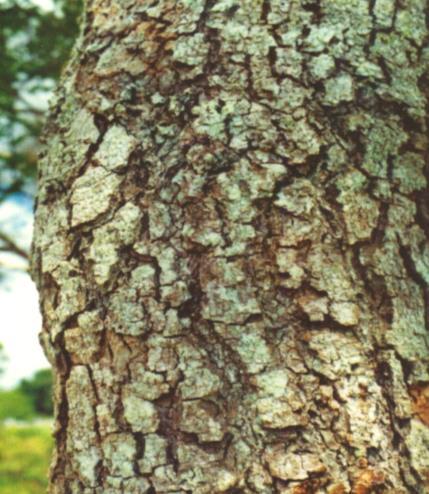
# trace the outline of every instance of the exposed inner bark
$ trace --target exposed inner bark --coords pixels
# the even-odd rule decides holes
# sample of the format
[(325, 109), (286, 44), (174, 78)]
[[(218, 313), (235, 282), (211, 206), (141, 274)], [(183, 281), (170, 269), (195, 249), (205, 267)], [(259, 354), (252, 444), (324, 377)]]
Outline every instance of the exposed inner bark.
[(429, 488), (429, 289), (428, 124), (428, 5), (422, 0), (321, 0), (189, 1), (87, 0), (83, 31), (58, 91), (45, 133), (47, 145), (41, 164), (33, 253), (33, 275), (40, 289), (44, 328), (40, 338), (56, 373), (56, 450), (51, 469), (51, 494), (181, 493), (273, 493), (306, 494), (427, 493)]

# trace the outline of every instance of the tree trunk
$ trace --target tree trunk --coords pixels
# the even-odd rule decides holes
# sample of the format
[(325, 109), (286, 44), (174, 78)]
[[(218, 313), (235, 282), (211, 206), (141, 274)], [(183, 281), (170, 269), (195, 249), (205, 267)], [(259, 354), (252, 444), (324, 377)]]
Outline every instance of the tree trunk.
[(40, 340), (56, 372), (56, 448), (50, 474), (52, 494), (215, 493), (392, 493), (429, 493), (429, 261), (428, 150), (427, 101), (429, 94), (428, 4), (422, 0), (253, 0), (182, 0), (176, 1), (88, 0), (81, 35), (61, 83), (45, 133), (48, 148), (41, 161), (32, 272), (40, 291), (44, 325)]

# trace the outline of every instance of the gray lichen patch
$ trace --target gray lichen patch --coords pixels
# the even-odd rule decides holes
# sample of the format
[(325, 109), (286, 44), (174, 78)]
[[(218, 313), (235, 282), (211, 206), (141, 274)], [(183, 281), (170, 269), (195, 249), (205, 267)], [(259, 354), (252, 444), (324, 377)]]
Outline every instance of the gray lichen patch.
[(396, 10), (395, 4), (389, 0), (376, 0), (374, 3), (373, 12), (376, 22), (377, 27), (386, 28), (391, 28), (394, 22), (395, 8)]
[(182, 416), (180, 422), (180, 428), (182, 431), (196, 434), (201, 442), (207, 442), (220, 441), (223, 439), (225, 432), (222, 422), (223, 421), (222, 417), (216, 417), (212, 405), (208, 402), (203, 402), (201, 399), (196, 401), (188, 401), (183, 403)]
[(341, 26), (332, 24), (324, 24), (317, 26), (312, 26), (311, 30), (308, 36), (305, 41), (305, 50), (316, 53), (322, 52), (325, 48), (331, 41), (335, 37), (341, 36)]
[[(303, 55), (293, 49), (284, 48), (282, 49), (276, 48), (276, 58), (275, 67), (278, 74), (283, 75), (290, 76), (294, 78), (298, 78), (302, 75), (303, 67)], [(277, 87), (276, 81), (272, 80), (272, 90), (273, 92), (278, 90), (278, 85)]]
[(104, 454), (105, 464), (112, 476), (123, 478), (128, 478), (134, 476), (134, 464), (136, 453), (136, 443), (132, 434), (125, 433), (109, 434), (102, 442), (102, 450)]
[(133, 395), (129, 395), (125, 393), (123, 398), (124, 412), (124, 416), (134, 432), (152, 433), (157, 431), (159, 424), (159, 418), (155, 406), (149, 401), (143, 400)]
[[(67, 210), (65, 204), (54, 208), (43, 205), (39, 207), (39, 212), (41, 220), (43, 220), (43, 227), (40, 232), (39, 243), (40, 247), (43, 251), (44, 255), (41, 259), (41, 267), (43, 273), (51, 273), (56, 278), (56, 271), (58, 267), (67, 264), (67, 260), (70, 250), (69, 242), (62, 236), (60, 232), (64, 232), (67, 228), (68, 218)], [(58, 271), (64, 271), (62, 268)]]
[(184, 368), (184, 381), (178, 385), (183, 399), (191, 399), (207, 397), (217, 392), (221, 387), (221, 381), (219, 377), (208, 369), (190, 365), (186, 365)]
[(86, 108), (82, 108), (78, 102), (70, 95), (68, 95), (64, 104), (65, 108), (64, 112), (61, 116), (61, 125), (63, 129), (64, 135), (57, 135), (51, 140), (46, 154), (43, 158), (43, 185), (39, 190), (39, 197), (43, 198), (46, 193), (45, 187), (54, 186), (60, 186), (73, 177), (86, 161), (91, 145), (95, 145), (99, 137), (99, 131), (95, 124), (93, 114)]
[(282, 369), (274, 370), (263, 372), (253, 377), (251, 382), (257, 387), (258, 393), (258, 397), (255, 403), (255, 412), (258, 420), (262, 426), (268, 429), (282, 429), (290, 427), (300, 427), (308, 425), (308, 419), (304, 413), (304, 404), (296, 390), (293, 386), (289, 385), (289, 372)]
[(157, 249), (156, 256), (161, 272), (160, 273), (160, 283), (164, 285), (168, 284), (176, 280), (178, 275), (177, 274), (176, 266), (177, 258), (177, 254), (173, 247), (165, 247), (167, 248)]
[(116, 422), (115, 413), (115, 402), (110, 402), (106, 403), (102, 403), (97, 405), (95, 409), (101, 435), (105, 436), (109, 434), (118, 432), (119, 428)]
[(338, 377), (352, 372), (351, 369), (353, 365), (360, 364), (363, 359), (357, 343), (352, 337), (334, 333), (327, 331), (321, 331), (309, 335), (308, 345), (317, 355), (312, 361), (308, 363), (311, 368), (324, 375), (330, 379), (334, 379)]
[(168, 489), (175, 489), (171, 491), (174, 493), (181, 491), (177, 490), (180, 488), (177, 476), (172, 464), (168, 465), (162, 465), (155, 468), (151, 477), (152, 487), (157, 490), (162, 492)]
[(323, 473), (326, 469), (326, 468), (316, 455), (309, 453), (288, 453), (283, 451), (281, 447), (273, 448), (266, 450), (265, 457), (272, 475), (277, 478), (288, 481), (295, 480), (303, 480), (309, 478), (312, 474)]
[(213, 27), (218, 28), (223, 24), (223, 28), (221, 34), (223, 38), (222, 41), (226, 51), (232, 52), (235, 61), (241, 61), (246, 53), (250, 52), (259, 58), (265, 57), (268, 53), (270, 47), (275, 46), (275, 42), (271, 34), (265, 26), (255, 24), (251, 25), (233, 18), (225, 22), (225, 17), (219, 17), (210, 23)]
[(411, 454), (411, 460), (413, 467), (422, 477), (426, 477), (429, 469), (429, 430), (426, 423), (424, 424), (415, 419), (412, 419), (410, 425), (410, 431), (405, 440)]
[(263, 427), (270, 429), (283, 429), (291, 427), (301, 427), (308, 424), (308, 418), (304, 415), (297, 413), (292, 407), (286, 396), (282, 399), (276, 398), (261, 398), (256, 403), (256, 411), (257, 417)]
[(206, 287), (207, 291), (207, 300), (203, 305), (202, 313), (205, 318), (230, 323), (243, 323), (249, 316), (253, 315), (260, 314), (260, 308), (254, 292), (252, 289), (244, 285), (236, 288), (222, 286), (214, 282), (210, 282)]
[(93, 234), (94, 239), (89, 250), (89, 258), (93, 260), (94, 264), (93, 270), (95, 279), (98, 284), (104, 284), (109, 278), (112, 268), (119, 261), (118, 250), (122, 245), (130, 245), (136, 240), (142, 215), (138, 207), (129, 202), (116, 212), (113, 218), (104, 225), (96, 229)]
[(163, 376), (159, 374), (145, 370), (144, 364), (136, 362), (137, 363), (131, 363), (129, 369), (132, 381), (131, 383), (124, 386), (124, 392), (129, 395), (133, 395), (144, 400), (154, 400), (158, 398), (169, 391), (169, 385), (165, 381)]
[(94, 411), (95, 397), (90, 377), (87, 368), (83, 366), (75, 366), (71, 372), (66, 387), (68, 407), (67, 452), (71, 456), (72, 462), (79, 473), (82, 481), (92, 486), (96, 486), (97, 478), (96, 467), (101, 459), (101, 455), (95, 444), (97, 436), (95, 430), (95, 415)]
[(401, 155), (396, 158), (393, 173), (393, 177), (399, 184), (399, 189), (405, 194), (424, 189), (428, 184), (424, 172), (425, 163), (423, 158), (418, 153), (408, 152)]
[[(377, 383), (374, 382), (371, 374), (357, 373), (357, 375), (342, 379), (336, 385), (336, 389), (340, 399), (345, 402), (344, 410), (347, 415), (347, 419), (352, 436), (348, 441), (350, 445), (354, 447), (359, 455), (365, 455), (367, 448), (371, 447), (383, 450), (389, 447), (389, 434), (385, 424), (388, 419), (388, 413), (385, 408), (381, 409), (376, 407), (372, 399), (373, 396), (381, 397), (381, 390)], [(382, 422), (379, 418), (383, 418)]]
[(172, 56), (173, 60), (182, 64), (190, 66), (191, 70), (186, 71), (186, 73), (189, 78), (194, 77), (202, 72), (209, 50), (209, 45), (205, 42), (205, 37), (203, 33), (197, 33), (190, 36), (184, 36), (175, 41)]
[(106, 77), (114, 75), (121, 71), (126, 72), (132, 75), (136, 75), (144, 72), (146, 66), (138, 56), (134, 56), (131, 61), (129, 53), (125, 46), (115, 45), (104, 51), (100, 57), (95, 70), (98, 75)]
[(329, 105), (335, 106), (342, 102), (347, 102), (352, 101), (354, 97), (354, 93), (353, 80), (351, 76), (347, 74), (342, 74), (334, 78), (330, 79), (326, 82), (325, 87), (326, 92), (324, 102)]
[(293, 186), (286, 187), (280, 190), (274, 203), (277, 206), (284, 209), (292, 214), (303, 217), (312, 216), (317, 205), (317, 199), (318, 193), (317, 189), (313, 186), (309, 180), (303, 179), (294, 182)]
[(305, 313), (311, 322), (324, 321), (326, 315), (329, 313), (328, 305), (329, 301), (328, 297), (321, 296), (316, 293), (310, 291), (306, 291), (299, 296), (297, 300), (299, 306)]
[(102, 331), (103, 327), (103, 322), (101, 318), (98, 310), (88, 310), (79, 315), (77, 319), (79, 326), (84, 333), (90, 333)]
[[(124, 479), (116, 476), (106, 476), (106, 487), (104, 490), (103, 494), (112, 494), (116, 492), (126, 492), (132, 494), (146, 494), (150, 492), (151, 485), (148, 480), (142, 477), (134, 478), (128, 478)], [(96, 493), (101, 494), (101, 491), (97, 490)]]
[(214, 139), (225, 139), (226, 137), (225, 130), (226, 132), (226, 117), (233, 111), (233, 107), (231, 105), (225, 105), (219, 112), (219, 102), (215, 100), (202, 100), (198, 107), (193, 108), (193, 112), (197, 117), (194, 121), (194, 127), (196, 132), (200, 134), (205, 134)]
[(356, 303), (345, 301), (341, 302), (339, 301), (333, 303), (330, 308), (330, 313), (334, 320), (340, 324), (344, 326), (352, 326), (356, 325), (359, 321), (360, 310), (358, 305)]
[(237, 328), (240, 335), (236, 344), (236, 350), (244, 364), (248, 373), (253, 374), (258, 373), (265, 368), (268, 363), (270, 362), (272, 357), (270, 348), (263, 336), (263, 331), (255, 325), (251, 326), (243, 333), (241, 328)]
[(149, 347), (147, 355), (147, 369), (153, 372), (159, 372), (157, 373), (172, 371), (178, 366), (178, 360), (175, 342), (169, 339), (156, 336), (150, 336), (147, 342)]
[(308, 258), (308, 263), (311, 268), (312, 277), (311, 284), (318, 292), (326, 292), (331, 301), (354, 301), (356, 296), (356, 286), (347, 265), (341, 261), (341, 255), (328, 247), (318, 243), (310, 252)]
[[(429, 353), (429, 344), (424, 317), (424, 307), (416, 293), (416, 298), (412, 299), (408, 303), (404, 300), (397, 298), (393, 299), (393, 318), (391, 331), (386, 336), (387, 341), (394, 345), (400, 355), (404, 358), (412, 361), (415, 360), (426, 359)], [(427, 370), (425, 374), (427, 377)]]
[(254, 377), (252, 380), (261, 392), (264, 394), (279, 398), (286, 395), (288, 390), (289, 374), (288, 370), (280, 369), (263, 372)]
[(385, 360), (387, 361), (392, 372), (392, 379), (393, 395), (395, 400), (397, 416), (404, 419), (410, 417), (412, 413), (412, 405), (402, 370), (402, 366), (394, 351), (387, 351), (385, 354)]
[(84, 332), (81, 328), (77, 327), (75, 328), (67, 329), (64, 333), (64, 338), (65, 348), (69, 353), (73, 362), (85, 364), (91, 363), (96, 357), (100, 347), (101, 336), (94, 332)]
[(167, 443), (166, 439), (159, 435), (155, 434), (147, 434), (145, 437), (145, 446), (143, 459), (138, 462), (140, 472), (144, 474), (151, 474), (155, 467), (168, 464), (166, 448), (167, 450)]
[(133, 137), (121, 126), (112, 125), (103, 136), (103, 140), (93, 158), (98, 161), (99, 164), (109, 170), (114, 171), (126, 166), (128, 162), (128, 158), (132, 151), (137, 145), (138, 141)]
[(335, 61), (332, 56), (326, 54), (322, 54), (313, 58), (310, 63), (310, 69), (313, 76), (318, 80), (327, 78), (334, 72), (335, 68)]
[(364, 159), (361, 167), (368, 172), (372, 176), (382, 178), (387, 178), (389, 156), (397, 156), (401, 145), (405, 143), (407, 139), (407, 135), (395, 119), (391, 121), (387, 122), (375, 117), (372, 117), (367, 133), (371, 136), (366, 147)]
[(304, 269), (300, 264), (298, 257), (299, 252), (295, 249), (278, 249), (276, 255), (276, 262), (279, 271), (282, 275), (286, 275), (280, 279), (280, 284), (287, 288), (299, 288), (305, 278), (305, 273)]
[[(239, 218), (243, 222), (245, 219), (242, 214), (249, 214), (248, 207), (248, 203), (257, 201), (261, 199), (271, 197), (276, 187), (289, 173), (286, 167), (280, 163), (272, 162), (263, 163), (259, 166), (254, 166), (247, 160), (241, 159), (236, 165), (233, 172), (219, 174), (217, 181), (221, 188), (220, 195), (231, 202), (226, 206), (231, 218)], [(238, 208), (242, 212), (241, 216), (233, 212), (234, 207)]]
[(353, 191), (341, 193), (338, 199), (343, 206), (343, 211), (347, 229), (348, 239), (351, 244), (364, 240), (368, 240), (377, 224), (379, 216), (379, 203), (375, 201), (365, 194), (360, 194)]
[(102, 167), (94, 167), (92, 166), (81, 176), (77, 178), (73, 185), (70, 201), (72, 206), (72, 213), (71, 226), (76, 226), (93, 220), (109, 209), (111, 199), (118, 187), (122, 179), (121, 177), (108, 171)]
[(290, 131), (290, 136), (296, 147), (296, 149), (286, 153), (286, 156), (290, 158), (291, 163), (299, 164), (305, 163), (310, 156), (318, 155), (322, 144), (320, 137), (316, 131), (312, 128), (307, 119), (301, 119), (294, 123)]
[[(52, 315), (55, 321), (61, 324), (65, 322), (69, 318), (82, 311), (85, 308), (86, 302), (85, 292), (81, 289), (83, 288), (82, 280), (76, 277), (68, 277), (70, 269), (67, 265), (58, 270), (57, 276), (62, 280), (60, 285), (61, 287), (61, 292), (54, 311)], [(54, 331), (52, 337), (54, 338), (57, 336)], [(62, 329), (62, 327), (58, 325), (58, 329)]]
[(201, 466), (212, 464), (216, 464), (221, 458), (221, 453), (218, 451), (209, 451), (205, 448), (203, 448), (198, 445), (194, 443), (187, 443), (183, 442), (183, 443), (178, 444), (177, 453), (177, 459), (184, 469), (191, 469), (191, 473), (194, 467), (198, 467), (201, 468)]
[(415, 225), (413, 225), (409, 230), (408, 234), (409, 241), (410, 255), (418, 275), (423, 279), (426, 284), (429, 284), (429, 246), (425, 239), (425, 235), (421, 228)]
[(251, 488), (258, 491), (262, 492), (267, 491), (273, 487), (273, 479), (268, 471), (258, 462), (254, 462), (250, 467), (248, 473), (248, 483)]
[(149, 228), (150, 234), (152, 239), (161, 238), (168, 235), (169, 229), (171, 225), (171, 219), (168, 207), (162, 202), (154, 200), (150, 204), (148, 208), (149, 224)]
[(83, 108), (75, 115), (71, 124), (68, 132), (67, 137), (76, 143), (83, 142), (91, 143), (95, 143), (99, 135), (99, 131), (96, 126), (94, 122), (94, 116), (87, 109)]
[(137, 335), (142, 334), (149, 329), (145, 321), (145, 313), (144, 306), (139, 302), (139, 296), (138, 292), (135, 288), (124, 286), (113, 294), (110, 299), (110, 314), (108, 321), (112, 329), (118, 333), (132, 335)]
[[(129, 23), (129, 18), (127, 15), (126, 8), (129, 3), (128, 1), (123, 1), (113, 0), (110, 4), (106, 4), (101, 0), (94, 0), (90, 7), (89, 11), (93, 17), (93, 22), (92, 27), (97, 35), (102, 36), (107, 33), (119, 34)], [(109, 14), (115, 17), (112, 20), (109, 16)]]
[(227, 492), (238, 484), (240, 479), (238, 474), (229, 470), (221, 469), (220, 471), (216, 471), (216, 482), (215, 487), (217, 491), (221, 493), (223, 492)]

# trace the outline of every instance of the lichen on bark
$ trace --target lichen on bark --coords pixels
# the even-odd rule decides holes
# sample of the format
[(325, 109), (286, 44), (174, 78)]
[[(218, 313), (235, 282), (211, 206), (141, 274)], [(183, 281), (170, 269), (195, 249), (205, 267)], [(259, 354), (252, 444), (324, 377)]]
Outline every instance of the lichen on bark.
[(254, 0), (191, 0), (141, 2), (134, 0), (87, 0), (82, 32), (59, 87), (45, 131), (46, 149), (41, 159), (32, 272), (40, 292), (44, 326), (40, 339), (56, 373), (56, 451), (51, 465), (51, 494), (187, 493), (335, 494), (404, 493), (423, 494), (429, 489), (429, 280), (428, 135), (429, 59), (428, 4), (421, 0)]

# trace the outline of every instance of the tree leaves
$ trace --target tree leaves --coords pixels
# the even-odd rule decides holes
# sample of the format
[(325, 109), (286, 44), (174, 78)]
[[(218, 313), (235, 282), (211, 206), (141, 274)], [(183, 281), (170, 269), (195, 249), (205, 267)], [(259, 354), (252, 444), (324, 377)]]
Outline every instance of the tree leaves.
[(19, 192), (33, 195), (38, 147), (38, 137), (46, 108), (46, 99), (60, 73), (62, 67), (71, 48), (78, 30), (78, 17), (81, 7), (81, 0), (67, 1), (55, 0), (55, 8), (52, 12), (43, 10), (28, 0), (5, 0), (0, 7), (0, 187), (0, 202), (12, 194)]

